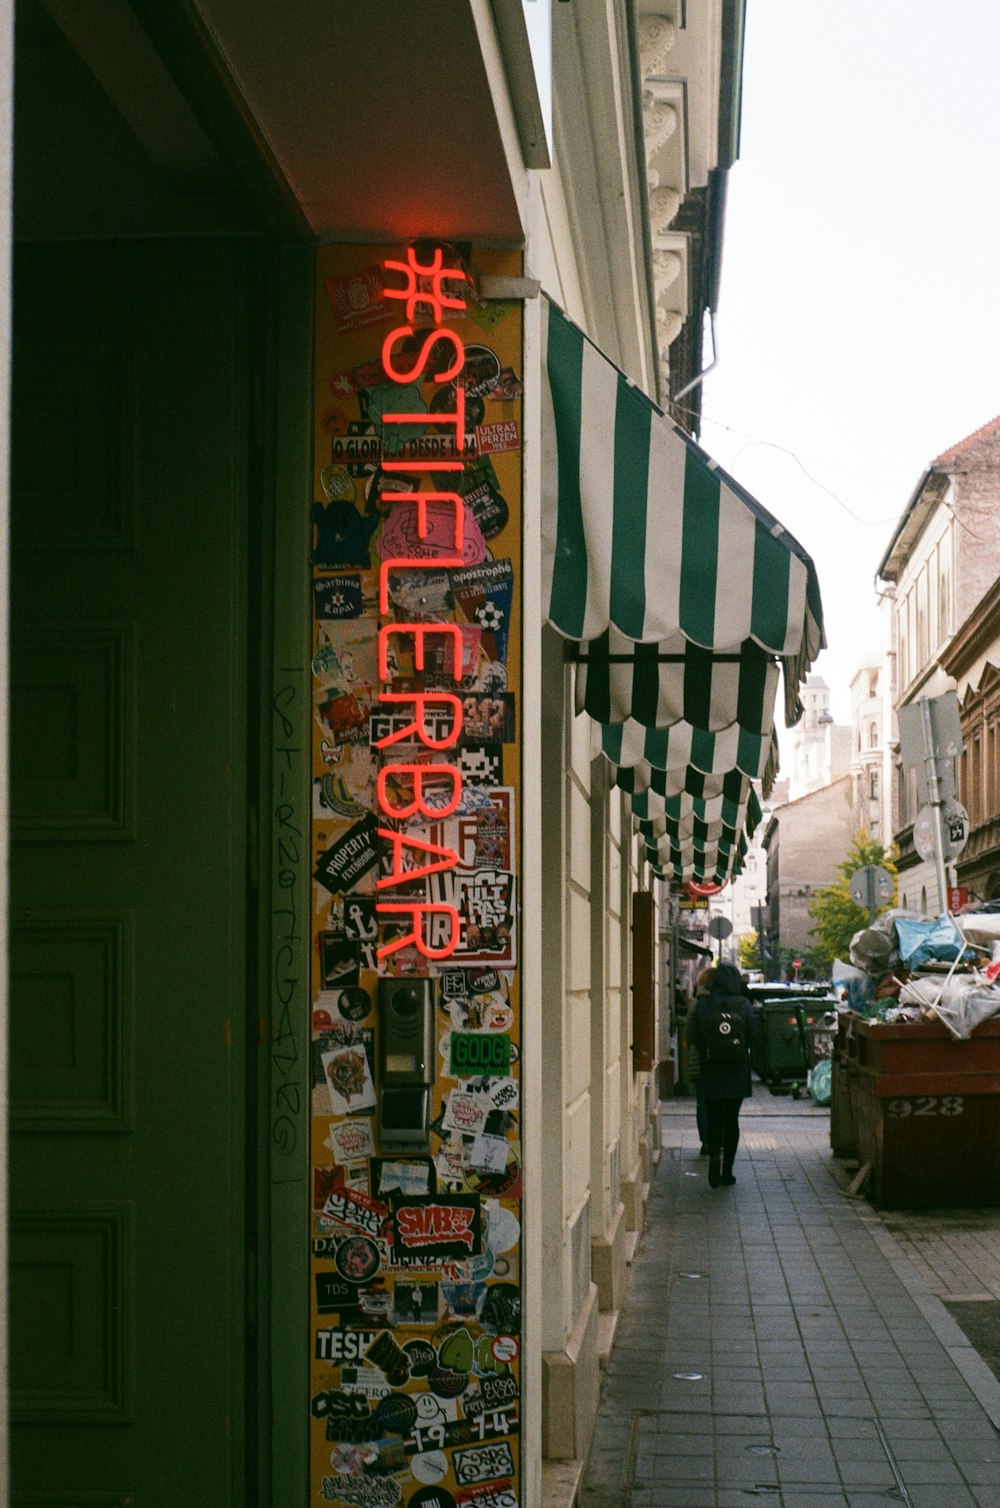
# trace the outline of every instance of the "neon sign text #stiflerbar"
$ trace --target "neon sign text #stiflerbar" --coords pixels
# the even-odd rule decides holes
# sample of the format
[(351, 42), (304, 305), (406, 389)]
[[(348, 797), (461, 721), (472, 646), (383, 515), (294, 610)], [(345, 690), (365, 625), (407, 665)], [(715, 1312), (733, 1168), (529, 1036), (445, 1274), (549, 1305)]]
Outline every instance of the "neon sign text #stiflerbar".
[[(454, 429), (454, 456), (382, 460), (383, 471), (422, 475), (438, 486), (448, 473), (461, 472), (465, 429), (465, 389), (455, 381), (465, 364), (465, 345), (455, 331), (444, 325), (446, 311), (464, 312), (467, 301), (445, 286), (468, 281), (464, 270), (444, 266), (441, 247), (423, 264), (412, 246), (407, 249), (406, 261), (385, 260), (384, 271), (403, 275), (402, 287), (384, 287), (385, 298), (404, 302), (406, 322), (388, 331), (381, 349), (382, 366), (390, 381), (406, 388), (425, 378), (432, 353), (438, 350), (431, 368), (435, 384), (454, 383), (454, 412), (434, 412), (434, 425)], [(411, 739), (435, 755), (457, 745), (464, 721), (461, 698), (448, 691), (392, 691), (390, 665), (395, 637), (412, 640), (414, 670), (425, 670), (428, 641), (440, 641), (442, 664), (457, 686), (462, 681), (462, 634), (457, 624), (385, 622), (379, 628), (378, 655), (381, 704), (410, 704), (413, 720), (376, 741), (377, 750)], [(462, 793), (462, 773), (455, 764), (406, 762), (384, 764), (377, 777), (376, 798), (380, 817), (399, 823), (417, 815), (439, 822), (458, 808)], [(387, 919), (408, 918), (409, 930), (378, 948), (379, 960), (411, 944), (428, 960), (448, 958), (459, 944), (460, 920), (456, 908), (447, 902), (379, 899), (375, 911)], [(434, 504), (434, 534), (437, 539), (443, 513), (451, 554), (435, 556), (435, 567), (464, 566), (464, 500), (454, 490), (384, 491), (381, 500), (389, 508), (416, 508), (416, 537), (423, 542), (430, 536), (428, 505)], [(391, 848), (391, 869), (376, 881), (380, 893), (456, 867), (459, 858), (454, 850), (387, 827), (379, 827), (378, 837)], [(427, 568), (425, 557), (398, 555), (381, 561), (378, 602), (382, 619), (389, 616), (389, 572)], [(434, 321), (409, 367), (395, 348), (413, 344), (418, 312)], [(427, 413), (385, 412), (382, 424), (420, 425), (427, 422)], [(447, 709), (451, 719), (447, 733), (441, 729), (440, 709)], [(451, 360), (442, 367), (439, 346), (451, 346)], [(444, 805), (440, 802), (442, 783), (449, 788)], [(401, 783), (412, 799), (398, 799)]]

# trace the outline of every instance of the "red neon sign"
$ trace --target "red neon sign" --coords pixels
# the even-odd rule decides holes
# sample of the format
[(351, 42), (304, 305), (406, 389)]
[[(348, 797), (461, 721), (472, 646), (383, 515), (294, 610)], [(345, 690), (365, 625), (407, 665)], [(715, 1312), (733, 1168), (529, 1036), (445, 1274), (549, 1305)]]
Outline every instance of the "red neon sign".
[[(387, 259), (384, 271), (402, 274), (403, 287), (385, 287), (385, 298), (405, 301), (406, 324), (391, 330), (382, 344), (382, 364), (389, 381), (408, 387), (429, 375), (428, 364), (440, 341), (450, 345), (453, 355), (449, 365), (432, 370), (435, 384), (453, 381), (465, 365), (465, 345), (457, 334), (443, 325), (446, 310), (465, 311), (467, 301), (445, 286), (469, 280), (464, 270), (444, 267), (440, 247), (425, 264), (410, 247), (405, 262)], [(390, 621), (379, 626), (380, 703), (408, 702), (413, 705), (413, 722), (376, 743), (377, 749), (414, 737), (424, 749), (437, 753), (455, 745), (462, 730), (462, 703), (450, 691), (394, 692), (390, 682), (389, 649), (393, 635), (412, 639), (414, 669), (424, 670), (426, 642), (436, 636), (452, 648), (449, 674), (457, 686), (462, 680), (462, 636), (458, 625)], [(376, 805), (385, 822), (399, 822), (417, 814), (438, 822), (458, 809), (462, 792), (462, 773), (455, 764), (405, 762), (383, 766), (376, 782)], [(409, 931), (377, 948), (379, 961), (412, 944), (425, 958), (439, 961), (452, 955), (459, 943), (460, 921), (457, 909), (447, 903), (378, 899), (375, 911), (385, 917), (408, 918)], [(455, 491), (384, 491), (382, 501), (389, 508), (416, 506), (416, 539), (441, 547), (442, 529), (451, 529), (443, 548), (454, 552), (435, 557), (435, 565), (463, 565), (464, 501)], [(459, 856), (451, 849), (404, 835), (387, 826), (379, 829), (379, 839), (391, 845), (392, 868), (376, 882), (380, 892), (456, 867)], [(431, 474), (463, 469), (459, 458), (383, 459), (383, 471)], [(425, 557), (398, 556), (382, 561), (379, 588), (380, 614), (389, 615), (389, 571), (427, 568)], [(454, 413), (433, 412), (435, 425), (455, 425), (455, 450), (461, 453), (465, 435), (465, 389), (456, 385)], [(452, 726), (446, 737), (433, 736), (424, 716), (426, 706), (441, 703), (453, 710)], [(415, 337), (413, 321), (419, 308), (429, 312), (435, 327), (425, 335), (419, 354), (411, 359), (409, 348)], [(425, 424), (427, 413), (383, 413), (383, 424)], [(394, 349), (400, 342), (411, 367), (399, 366)], [(447, 928), (446, 941), (437, 942), (439, 925)], [(450, 786), (450, 794), (442, 801), (442, 785)], [(400, 786), (411, 799), (398, 801)]]

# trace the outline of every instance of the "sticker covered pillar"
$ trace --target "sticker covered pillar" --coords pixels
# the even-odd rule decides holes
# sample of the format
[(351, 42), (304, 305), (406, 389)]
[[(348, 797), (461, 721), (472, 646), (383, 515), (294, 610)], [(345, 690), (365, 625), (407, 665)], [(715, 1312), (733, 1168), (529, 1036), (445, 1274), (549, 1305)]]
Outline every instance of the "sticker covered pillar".
[(317, 259), (315, 429), (311, 572), (313, 594), (311, 1500), (379, 1508), (515, 1508), (520, 1499), (522, 1126), (518, 949), (522, 317), (520, 304), (480, 300), (479, 275), (519, 273), (519, 255), (423, 242), (388, 248), (324, 247)]

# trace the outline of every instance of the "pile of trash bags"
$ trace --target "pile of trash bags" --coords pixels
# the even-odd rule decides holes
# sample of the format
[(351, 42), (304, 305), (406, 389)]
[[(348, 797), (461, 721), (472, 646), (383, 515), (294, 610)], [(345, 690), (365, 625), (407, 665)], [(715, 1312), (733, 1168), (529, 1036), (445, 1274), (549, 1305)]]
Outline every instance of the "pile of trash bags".
[(848, 1006), (867, 1018), (892, 1022), (940, 1020), (956, 1039), (967, 1039), (979, 1023), (1000, 1013), (1000, 912), (975, 911), (929, 919), (893, 908), (853, 935), (850, 947), (850, 963), (835, 959), (832, 973), (833, 985), (845, 993)]

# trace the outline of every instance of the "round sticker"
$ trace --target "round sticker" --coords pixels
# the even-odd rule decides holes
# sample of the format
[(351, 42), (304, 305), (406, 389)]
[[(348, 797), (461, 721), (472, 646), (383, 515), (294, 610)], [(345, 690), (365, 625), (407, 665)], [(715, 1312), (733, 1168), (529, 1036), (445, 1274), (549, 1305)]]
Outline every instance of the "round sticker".
[(513, 1196), (514, 1192), (519, 1187), (521, 1175), (520, 1158), (512, 1145), (508, 1152), (508, 1160), (503, 1174), (469, 1169), (464, 1170), (465, 1185), (470, 1192), (479, 1193), (482, 1197), (500, 1199)]
[(340, 1014), (346, 1020), (356, 1022), (362, 1020), (369, 1014), (371, 1007), (371, 999), (367, 991), (359, 987), (349, 987), (340, 991), (337, 996), (337, 1007)]
[(488, 1201), (487, 1243), (491, 1251), (498, 1253), (510, 1251), (517, 1243), (520, 1238), (520, 1224), (514, 1213), (495, 1201)]
[(482, 481), (472, 486), (464, 495), (465, 500), (478, 527), (485, 539), (492, 539), (502, 532), (509, 520), (509, 510), (507, 502), (500, 492), (488, 481)]
[(407, 1394), (391, 1393), (379, 1402), (375, 1416), (377, 1422), (386, 1432), (402, 1435), (407, 1434), (416, 1420), (417, 1412), (415, 1403)]
[(431, 1485), (438, 1483), (448, 1474), (448, 1460), (442, 1451), (432, 1451), (412, 1456), (409, 1463), (412, 1474), (419, 1482)]
[(380, 1253), (374, 1242), (367, 1237), (358, 1236), (345, 1239), (338, 1246), (333, 1264), (341, 1276), (351, 1283), (360, 1284), (368, 1282), (378, 1272), (380, 1265)]
[(428, 1375), (428, 1384), (432, 1392), (442, 1398), (456, 1398), (466, 1391), (469, 1385), (469, 1374), (450, 1371), (436, 1366)]
[(407, 1508), (456, 1508), (456, 1501), (449, 1491), (439, 1486), (427, 1486), (421, 1488), (408, 1499)]
[(518, 1356), (519, 1350), (518, 1342), (515, 1337), (508, 1335), (500, 1335), (493, 1341), (492, 1352), (496, 1360), (503, 1362), (513, 1361)]
[(465, 360), (460, 377), (461, 385), (465, 387), (467, 399), (472, 396), (483, 397), (490, 393), (498, 384), (501, 372), (501, 365), (498, 356), (491, 348), (480, 345), (467, 345), (465, 349)]

